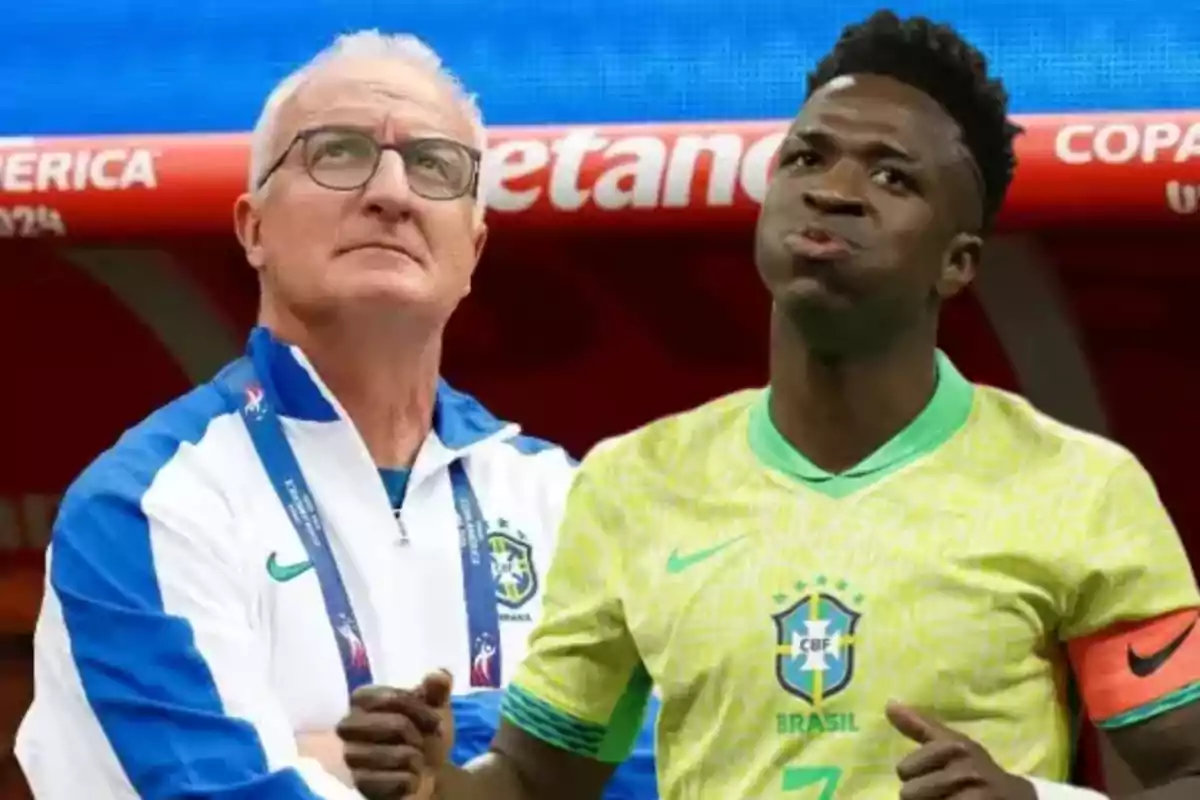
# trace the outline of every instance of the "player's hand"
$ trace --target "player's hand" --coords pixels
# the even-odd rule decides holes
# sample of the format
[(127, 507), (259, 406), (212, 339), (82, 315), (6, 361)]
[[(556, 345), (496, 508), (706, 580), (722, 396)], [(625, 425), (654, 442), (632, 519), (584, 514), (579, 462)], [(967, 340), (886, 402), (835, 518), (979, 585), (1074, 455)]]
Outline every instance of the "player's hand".
[(908, 707), (894, 702), (888, 704), (885, 715), (896, 731), (921, 746), (898, 763), (897, 773), (902, 782), (900, 800), (1037, 800), (1036, 790), (1028, 780), (1005, 772), (977, 742)]
[(357, 789), (370, 800), (426, 800), (433, 797), (435, 771), (444, 764), (453, 745), (453, 722), (450, 705), (452, 677), (444, 671), (429, 674), (415, 690), (407, 690), (381, 686), (361, 687), (351, 696), (351, 711), (338, 726), (337, 731), (344, 744), (344, 757)]

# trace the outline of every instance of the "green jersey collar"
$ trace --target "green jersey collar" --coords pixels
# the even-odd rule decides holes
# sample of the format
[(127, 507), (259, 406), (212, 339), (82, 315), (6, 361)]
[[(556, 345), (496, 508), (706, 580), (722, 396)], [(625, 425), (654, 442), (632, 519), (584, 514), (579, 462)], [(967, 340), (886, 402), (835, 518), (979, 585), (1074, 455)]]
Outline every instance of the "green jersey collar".
[(856, 478), (889, 473), (936, 449), (961, 428), (969, 416), (973, 402), (974, 386), (967, 381), (943, 352), (938, 350), (936, 354), (936, 384), (934, 394), (925, 408), (912, 422), (876, 451), (861, 462), (843, 473), (835, 474), (818, 467), (791, 445), (777, 429), (770, 416), (770, 390), (763, 392), (751, 410), (749, 425), (750, 446), (756, 457), (766, 466), (805, 482), (825, 482), (837, 478)]

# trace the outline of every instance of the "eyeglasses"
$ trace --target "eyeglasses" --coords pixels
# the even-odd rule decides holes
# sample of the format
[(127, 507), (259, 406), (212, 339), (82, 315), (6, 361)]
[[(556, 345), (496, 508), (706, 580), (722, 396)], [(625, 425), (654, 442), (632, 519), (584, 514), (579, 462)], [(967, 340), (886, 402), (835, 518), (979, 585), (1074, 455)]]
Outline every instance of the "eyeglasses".
[(409, 139), (394, 145), (383, 145), (362, 130), (337, 127), (321, 127), (300, 132), (258, 180), (257, 187), (261, 189), (267, 181), (284, 163), (297, 144), (301, 145), (302, 162), (307, 175), (320, 186), (334, 191), (352, 191), (362, 188), (375, 176), (385, 151), (392, 150), (400, 155), (409, 185), (414, 193), (429, 200), (453, 200), (468, 194), (476, 197), (481, 155), (478, 150), (451, 139), (434, 137)]

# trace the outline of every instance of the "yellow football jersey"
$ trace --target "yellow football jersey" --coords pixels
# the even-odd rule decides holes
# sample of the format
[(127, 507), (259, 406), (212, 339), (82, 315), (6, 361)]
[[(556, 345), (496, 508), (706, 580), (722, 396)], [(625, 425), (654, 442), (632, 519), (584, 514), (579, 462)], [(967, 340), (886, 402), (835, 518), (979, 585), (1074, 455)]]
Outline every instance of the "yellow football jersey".
[(916, 747), (891, 728), (883, 714), (889, 698), (921, 709), (983, 744), (1000, 764), (1013, 773), (1064, 781), (1073, 751), (1063, 643), (1115, 624), (1200, 605), (1196, 583), (1178, 537), (1145, 470), (1120, 446), (1049, 419), (1016, 395), (968, 383), (940, 353), (937, 388), (928, 406), (909, 427), (858, 466), (837, 476), (825, 473), (795, 451), (773, 427), (765, 390), (740, 392), (602, 444), (585, 460), (570, 497), (544, 596), (544, 615), (503, 706), (506, 719), (550, 743), (602, 760), (619, 761), (627, 755), (653, 687), (662, 701), (656, 736), (660, 792), (664, 800), (896, 799), (900, 787), (894, 766)]

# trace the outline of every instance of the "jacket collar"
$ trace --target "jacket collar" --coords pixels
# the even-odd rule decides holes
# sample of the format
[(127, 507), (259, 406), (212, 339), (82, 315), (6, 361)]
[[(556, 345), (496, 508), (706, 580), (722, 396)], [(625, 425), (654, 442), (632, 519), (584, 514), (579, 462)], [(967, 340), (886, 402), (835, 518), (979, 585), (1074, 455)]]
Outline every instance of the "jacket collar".
[[(300, 349), (278, 339), (265, 327), (256, 327), (250, 334), (246, 354), (252, 362), (264, 391), (278, 409), (281, 416), (309, 422), (328, 422), (347, 421), (344, 411)], [(433, 434), (447, 455), (456, 455), (485, 441), (516, 436), (519, 431), (519, 426), (498, 419), (471, 396), (456, 390), (439, 378), (436, 392), (433, 421)]]

